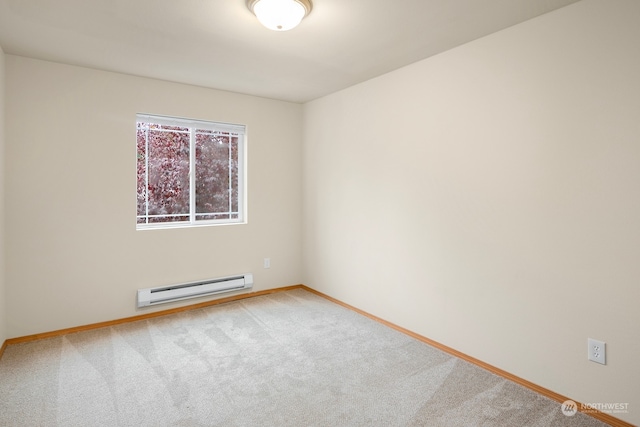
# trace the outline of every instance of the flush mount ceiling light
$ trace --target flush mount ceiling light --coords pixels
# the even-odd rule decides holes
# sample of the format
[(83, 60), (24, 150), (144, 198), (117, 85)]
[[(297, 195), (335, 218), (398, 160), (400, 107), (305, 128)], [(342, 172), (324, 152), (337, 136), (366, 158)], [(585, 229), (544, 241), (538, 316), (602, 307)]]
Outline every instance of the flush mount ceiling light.
[(256, 16), (261, 23), (269, 29), (276, 31), (286, 31), (295, 27), (300, 23), (302, 19), (310, 13), (312, 8), (311, 0), (247, 0), (247, 6)]

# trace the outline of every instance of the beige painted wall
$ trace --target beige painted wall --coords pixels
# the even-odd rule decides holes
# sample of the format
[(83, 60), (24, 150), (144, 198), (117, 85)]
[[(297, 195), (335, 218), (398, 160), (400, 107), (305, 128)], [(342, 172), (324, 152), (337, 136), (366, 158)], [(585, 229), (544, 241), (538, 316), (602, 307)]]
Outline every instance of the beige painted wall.
[[(7, 170), (6, 184), (8, 337), (13, 337), (120, 318), (153, 311), (135, 309), (136, 289), (248, 272), (255, 273), (255, 291), (301, 283), (301, 105), (6, 55), (6, 148)], [(138, 112), (247, 124), (248, 140), (248, 225), (135, 231), (135, 119)], [(263, 269), (263, 257), (271, 257), (271, 269)], [(153, 309), (172, 308), (168, 304)], [(181, 305), (198, 302), (193, 299)]]
[[(640, 2), (633, 0), (586, 0), (372, 80), (304, 105), (304, 283), (350, 304), (552, 390), (584, 402), (629, 402), (629, 413), (616, 415), (640, 425), (640, 285), (640, 191), (640, 48)], [(607, 366), (587, 361), (587, 337), (607, 342)]]
[(5, 94), (4, 90), (5, 84), (5, 54), (0, 46), (0, 346), (3, 344), (7, 336), (6, 331), (6, 314), (5, 291), (5, 235), (4, 220), (5, 214), (4, 205), (4, 183), (5, 169), (4, 158), (5, 136), (4, 114), (5, 110)]

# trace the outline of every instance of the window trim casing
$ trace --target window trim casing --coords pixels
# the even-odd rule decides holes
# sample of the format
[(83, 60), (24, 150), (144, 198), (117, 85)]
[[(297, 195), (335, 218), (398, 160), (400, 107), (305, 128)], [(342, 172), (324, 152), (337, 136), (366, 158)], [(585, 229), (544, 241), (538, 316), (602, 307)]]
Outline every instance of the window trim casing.
[(246, 173), (247, 157), (246, 153), (247, 137), (246, 125), (201, 120), (142, 113), (136, 113), (136, 129), (138, 122), (145, 122), (170, 126), (186, 127), (196, 129), (226, 132), (238, 134), (238, 202), (238, 218), (230, 219), (196, 220), (195, 203), (195, 140), (194, 133), (190, 131), (190, 148), (189, 152), (190, 164), (189, 172), (190, 190), (190, 197), (189, 221), (181, 221), (150, 223), (138, 223), (137, 207), (136, 210), (136, 230), (149, 230), (213, 226), (247, 224), (247, 214), (246, 210), (247, 202)]

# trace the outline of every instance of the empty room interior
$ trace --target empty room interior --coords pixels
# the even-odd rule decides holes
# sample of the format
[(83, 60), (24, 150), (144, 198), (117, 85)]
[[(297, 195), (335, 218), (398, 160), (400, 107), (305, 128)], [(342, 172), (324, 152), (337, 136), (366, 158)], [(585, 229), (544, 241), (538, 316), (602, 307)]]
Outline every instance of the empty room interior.
[[(591, 403), (625, 425), (640, 425), (640, 36), (640, 0), (396, 1), (316, 0), (296, 29), (273, 32), (259, 22), (245, 0), (205, 1), (44, 1), (0, 0), (0, 229), (0, 342), (5, 356), (19, 341), (44, 334), (129, 318), (215, 300), (300, 285), (575, 402)], [(174, 227), (142, 227), (136, 221), (136, 122), (142, 114), (240, 125), (245, 133), (239, 196), (243, 212), (236, 222)], [(251, 273), (252, 288), (145, 307), (136, 305), (137, 290), (232, 276)], [(606, 363), (590, 361), (589, 338), (604, 343)]]

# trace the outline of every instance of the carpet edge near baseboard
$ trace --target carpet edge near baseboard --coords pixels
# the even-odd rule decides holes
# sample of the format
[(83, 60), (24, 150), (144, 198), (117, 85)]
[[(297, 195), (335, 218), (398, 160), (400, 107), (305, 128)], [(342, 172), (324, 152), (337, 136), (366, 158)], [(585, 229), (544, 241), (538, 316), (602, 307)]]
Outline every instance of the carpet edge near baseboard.
[(178, 313), (222, 304), (255, 297), (297, 289), (309, 289), (308, 287), (300, 284), (295, 285), (252, 292), (243, 293), (226, 297), (209, 300), (203, 302), (146, 313), (123, 318), (67, 328), (7, 339), (3, 347), (16, 344), (34, 341), (66, 335), (74, 333), (109, 327), (121, 324), (134, 322)]
[(415, 339), (438, 349), (450, 355), (463, 360), (515, 383), (557, 402), (562, 403), (568, 400), (574, 401), (577, 405), (579, 411), (584, 412), (591, 417), (608, 424), (613, 427), (636, 427), (634, 425), (605, 413), (594, 410), (590, 408), (586, 411), (581, 403), (510, 373), (473, 357), (438, 342), (364, 311), (304, 285), (301, 287), (308, 291), (371, 319)]
[[(297, 289), (302, 289), (373, 320), (455, 357), (463, 360), (499, 376), (522, 386), (559, 403), (569, 400), (576, 402), (579, 411), (584, 407), (581, 403), (531, 382), (473, 357), (433, 340), (371, 314), (314, 289), (302, 284), (240, 294), (211, 300), (189, 305), (132, 316), (124, 318), (46, 332), (19, 337), (6, 339), (0, 348), (0, 360), (6, 348), (11, 345), (55, 337), (132, 322), (179, 313), (265, 295)], [(613, 427), (635, 427), (634, 425), (605, 413), (590, 409), (586, 414)]]

